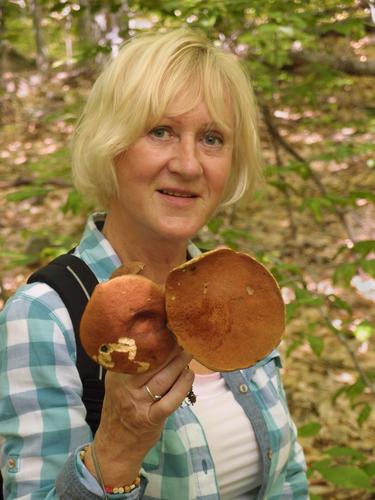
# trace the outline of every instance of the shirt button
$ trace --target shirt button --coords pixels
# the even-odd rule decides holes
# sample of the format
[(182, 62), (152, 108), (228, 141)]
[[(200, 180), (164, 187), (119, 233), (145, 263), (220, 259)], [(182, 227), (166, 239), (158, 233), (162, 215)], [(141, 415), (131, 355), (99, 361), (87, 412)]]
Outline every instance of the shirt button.
[(268, 448), (267, 451), (267, 456), (270, 461), (272, 458), (272, 453), (273, 453), (271, 448)]
[(248, 386), (245, 384), (241, 384), (239, 387), (239, 391), (244, 394), (248, 392)]
[(8, 464), (8, 468), (11, 469), (17, 468), (16, 467), (17, 464), (15, 459), (13, 458), (9, 458), (7, 464)]

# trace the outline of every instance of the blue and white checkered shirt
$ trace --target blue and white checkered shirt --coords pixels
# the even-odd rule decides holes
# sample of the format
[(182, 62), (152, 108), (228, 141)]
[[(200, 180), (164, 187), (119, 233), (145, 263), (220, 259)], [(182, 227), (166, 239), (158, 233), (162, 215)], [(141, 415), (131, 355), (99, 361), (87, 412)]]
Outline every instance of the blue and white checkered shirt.
[[(76, 350), (74, 333), (70, 317), (59, 296), (46, 284), (34, 283), (21, 287), (7, 303), (0, 315), (0, 433), (3, 437), (2, 464), (5, 499), (46, 499), (81, 500), (102, 498), (100, 486), (80, 462), (79, 451), (93, 438), (85, 419), (85, 409), (82, 402), (82, 385), (76, 366)], [(248, 499), (308, 499), (304, 456), (296, 437), (295, 427), (291, 419), (279, 375), (280, 361), (278, 353), (274, 351), (255, 366), (247, 370), (221, 374), (252, 423), (262, 459), (262, 485), (250, 493)], [(110, 498), (122, 499), (219, 500), (220, 496), (214, 465), (202, 427), (189, 407), (184, 405), (168, 418), (159, 441), (144, 459), (141, 487), (126, 495), (109, 495)], [(90, 267), (100, 282), (108, 279), (120, 262), (112, 247), (95, 225), (95, 220), (103, 220), (104, 214), (95, 214), (89, 218), (81, 241), (76, 252)], [(194, 257), (200, 251), (191, 243), (189, 253)]]

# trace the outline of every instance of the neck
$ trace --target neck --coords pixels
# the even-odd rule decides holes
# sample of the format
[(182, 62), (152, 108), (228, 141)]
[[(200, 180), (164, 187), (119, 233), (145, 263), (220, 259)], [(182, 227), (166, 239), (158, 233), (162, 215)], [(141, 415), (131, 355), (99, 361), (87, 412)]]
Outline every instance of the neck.
[(140, 231), (136, 232), (126, 224), (126, 221), (121, 220), (109, 212), (107, 216), (103, 229), (103, 233), (108, 240), (119, 257), (122, 263), (137, 261), (144, 263), (143, 275), (160, 285), (164, 286), (168, 273), (174, 268), (186, 261), (187, 242), (178, 242), (153, 236), (150, 232), (144, 234)]

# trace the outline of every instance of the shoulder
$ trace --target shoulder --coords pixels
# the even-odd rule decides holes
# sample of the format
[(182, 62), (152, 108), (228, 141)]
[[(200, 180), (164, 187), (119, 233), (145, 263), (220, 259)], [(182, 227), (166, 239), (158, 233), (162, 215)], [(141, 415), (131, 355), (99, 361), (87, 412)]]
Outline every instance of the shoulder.
[[(0, 336), (0, 343), (6, 342), (9, 346), (15, 343), (48, 340), (59, 343), (62, 341), (71, 345), (74, 340), (73, 328), (69, 314), (65, 306), (57, 292), (45, 283), (36, 282), (34, 283), (21, 286), (17, 291), (6, 303), (3, 309), (0, 313), (0, 332), (5, 334)], [(50, 332), (49, 336), (46, 335)]]
[(48, 316), (61, 322), (66, 323), (69, 316), (64, 304), (56, 291), (47, 284), (39, 282), (23, 285), (17, 291), (6, 303), (4, 308), (0, 313), (0, 324), (4, 321), (9, 321), (19, 319), (25, 319), (31, 317), (35, 314), (38, 313), (44, 317)]
[(270, 364), (270, 363), (280, 368), (281, 368), (281, 357), (279, 352), (276, 348), (274, 350), (259, 361), (255, 366), (257, 367), (266, 366)]
[(279, 373), (279, 370), (282, 366), (280, 354), (278, 350), (274, 349), (271, 353), (266, 356), (256, 363), (255, 365), (241, 371), (243, 374), (249, 381), (254, 378), (258, 378), (263, 376), (267, 376), (269, 378), (275, 376)]

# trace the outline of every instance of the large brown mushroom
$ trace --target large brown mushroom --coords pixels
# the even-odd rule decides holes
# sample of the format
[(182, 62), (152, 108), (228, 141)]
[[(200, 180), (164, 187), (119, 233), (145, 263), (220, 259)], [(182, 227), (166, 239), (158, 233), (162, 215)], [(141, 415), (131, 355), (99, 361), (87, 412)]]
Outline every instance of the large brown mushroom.
[(168, 329), (165, 308), (164, 290), (146, 277), (128, 274), (114, 277), (108, 281), (97, 285), (83, 313), (80, 325), (80, 339), (85, 350), (92, 359), (107, 369), (118, 372), (127, 373), (141, 373), (160, 366), (166, 359), (176, 343), (176, 339)]
[(250, 366), (270, 352), (279, 342), (284, 331), (285, 319), (284, 306), (278, 285), (268, 270), (249, 255), (228, 249), (218, 249), (204, 254), (172, 270), (167, 278), (165, 290), (143, 276), (135, 275), (120, 275), (97, 286), (87, 305), (81, 320), (80, 335), (83, 346), (90, 357), (108, 369), (125, 373), (137, 373), (156, 368), (164, 363), (176, 342), (189, 352), (202, 364), (216, 371), (230, 371)]
[(246, 254), (223, 248), (206, 253), (173, 270), (169, 275), (166, 282), (166, 308), (169, 328), (177, 338), (180, 345), (202, 364), (216, 371), (229, 371), (247, 367), (252, 365), (272, 351), (279, 343), (285, 326), (285, 315), (284, 306), (279, 287), (272, 275), (266, 268), (253, 258)]

